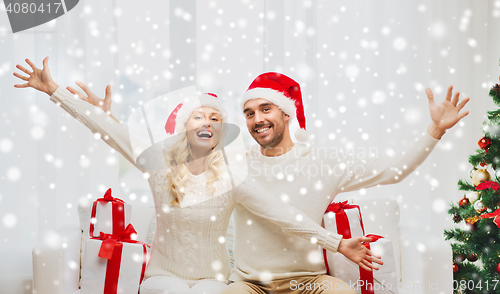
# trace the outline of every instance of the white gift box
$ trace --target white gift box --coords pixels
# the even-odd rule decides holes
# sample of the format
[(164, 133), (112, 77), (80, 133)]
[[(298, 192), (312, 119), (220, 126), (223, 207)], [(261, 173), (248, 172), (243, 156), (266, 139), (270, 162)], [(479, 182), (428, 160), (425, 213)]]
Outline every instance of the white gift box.
[[(398, 294), (398, 286), (396, 272), (395, 261), (392, 243), (391, 241), (385, 238), (381, 238), (376, 241), (369, 243), (371, 251), (382, 256), (381, 260), (385, 263), (382, 265), (377, 264), (380, 270), (373, 270), (373, 283), (370, 281), (364, 281), (360, 279), (360, 267), (340, 253), (327, 252), (326, 259), (331, 272), (333, 272), (335, 277), (349, 284), (358, 294), (363, 293), (363, 286), (367, 284), (372, 284), (375, 294)], [(371, 235), (367, 235), (369, 238)]]
[[(110, 265), (111, 260), (99, 257), (100, 248), (103, 241), (96, 239), (88, 239), (86, 245), (86, 253), (84, 259), (82, 268), (81, 289), (81, 294), (137, 294), (143, 277), (147, 261), (146, 245), (142, 242), (138, 243), (119, 242), (123, 245), (115, 245), (115, 251), (119, 251), (116, 246), (122, 246), (121, 251), (121, 255), (113, 253), (112, 259), (119, 258), (119, 260), (112, 260), (118, 263), (119, 270), (113, 272), (113, 266)], [(116, 277), (118, 281), (113, 281), (112, 276)], [(105, 280), (108, 276), (108, 281)]]
[[(335, 232), (342, 235), (347, 238), (349, 238), (352, 236), (364, 236), (364, 230), (360, 213), (358, 205), (348, 205), (344, 203), (334, 203), (329, 206), (324, 216), (324, 226), (326, 230), (330, 231)], [(349, 226), (346, 228), (344, 227), (338, 228), (337, 224), (343, 224)], [(343, 234), (347, 229), (350, 233), (350, 237)], [(337, 204), (339, 209), (333, 209), (331, 208)], [(347, 219), (347, 225), (345, 222)]]
[[(96, 200), (92, 207), (90, 218), (90, 226), (89, 233), (90, 237), (99, 237), (101, 232), (108, 234), (120, 234), (130, 222), (131, 212), (132, 208), (131, 204), (126, 203), (119, 199), (111, 197), (111, 189), (108, 189), (104, 197)], [(119, 228), (120, 232), (115, 232), (112, 228)]]

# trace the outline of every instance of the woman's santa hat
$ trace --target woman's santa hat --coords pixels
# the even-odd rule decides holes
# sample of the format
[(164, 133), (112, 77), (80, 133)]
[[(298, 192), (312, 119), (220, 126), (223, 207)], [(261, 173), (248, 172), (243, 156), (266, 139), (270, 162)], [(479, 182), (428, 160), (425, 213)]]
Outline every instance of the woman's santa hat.
[(279, 107), (285, 114), (289, 115), (291, 120), (296, 117), (300, 128), (295, 133), (296, 140), (303, 142), (309, 140), (309, 135), (306, 130), (306, 124), (303, 104), (300, 87), (297, 82), (285, 75), (273, 72), (269, 72), (260, 75), (253, 81), (243, 96), (242, 109), (247, 101), (260, 98), (267, 100)]
[(176, 106), (169, 116), (165, 125), (165, 129), (167, 134), (177, 134), (181, 133), (188, 120), (191, 116), (193, 112), (197, 109), (201, 107), (209, 107), (218, 110), (221, 116), (223, 121), (227, 121), (227, 115), (221, 102), (215, 94), (211, 93), (204, 93), (204, 94), (194, 97), (189, 98), (184, 101)]

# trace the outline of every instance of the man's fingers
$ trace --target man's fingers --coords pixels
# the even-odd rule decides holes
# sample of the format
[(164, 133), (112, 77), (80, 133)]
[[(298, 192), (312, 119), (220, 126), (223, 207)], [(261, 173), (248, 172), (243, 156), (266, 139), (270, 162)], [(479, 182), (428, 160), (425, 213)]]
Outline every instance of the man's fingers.
[(453, 96), (452, 105), (456, 106), (458, 102), (459, 98), (460, 92), (456, 92)]
[(18, 64), (19, 65), (16, 65), (17, 68), (29, 75), (30, 75), (33, 73), (22, 66)]
[(372, 271), (372, 269), (364, 264), (363, 262), (359, 262), (358, 265), (364, 269), (368, 271)]
[(370, 250), (368, 250), (367, 252), (367, 256), (368, 255), (375, 258), (380, 259), (381, 257), (380, 255), (375, 253)]
[(426, 88), (425, 91), (429, 101), (429, 103), (434, 103), (434, 97), (432, 92), (430, 88)]
[(27, 83), (25, 84), (15, 84), (14, 87), (19, 88), (24, 88), (29, 87)]
[(361, 262), (364, 264), (368, 267), (373, 269), (377, 270), (380, 268), (377, 265), (373, 264), (369, 261), (366, 259), (365, 259)]
[(382, 257), (367, 256), (366, 259), (372, 262), (379, 263), (377, 264), (383, 265), (383, 261), (380, 258)]
[(14, 73), (14, 77), (15, 76), (23, 80), (28, 81), (29, 79), (30, 78), (21, 75), (17, 73)]
[(457, 107), (457, 111), (459, 111), (469, 102), (470, 98), (471, 97), (468, 97), (466, 98), (459, 103)]
[(28, 63), (33, 70), (36, 70), (37, 68), (34, 64), (33, 62), (32, 62), (28, 59), (24, 60)]
[(469, 111), (468, 110), (460, 114), (459, 115), (458, 117), (459, 119), (460, 120), (469, 114)]
[(452, 95), (453, 86), (451, 85), (450, 85), (447, 90), (446, 99), (446, 100), (451, 101)]

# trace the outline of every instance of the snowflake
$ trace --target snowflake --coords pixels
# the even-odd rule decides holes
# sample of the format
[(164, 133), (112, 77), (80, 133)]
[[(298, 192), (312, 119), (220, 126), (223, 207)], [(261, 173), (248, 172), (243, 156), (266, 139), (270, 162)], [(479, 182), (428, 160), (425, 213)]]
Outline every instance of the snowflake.
[(7, 213), (3, 218), (3, 223), (6, 228), (13, 228), (17, 223), (17, 218), (14, 214), (10, 213)]
[(12, 167), (7, 170), (7, 178), (11, 181), (13, 182), (18, 181), (21, 176), (21, 171), (16, 167)]
[(9, 139), (4, 139), (0, 141), (0, 151), (4, 153), (7, 153), (11, 151), (13, 147), (13, 144), (11, 140)]

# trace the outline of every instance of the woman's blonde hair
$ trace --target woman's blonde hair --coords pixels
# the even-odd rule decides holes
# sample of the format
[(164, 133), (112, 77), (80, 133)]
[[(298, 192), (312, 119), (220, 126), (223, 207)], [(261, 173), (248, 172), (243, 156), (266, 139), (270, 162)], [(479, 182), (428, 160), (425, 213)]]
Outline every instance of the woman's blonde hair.
[[(191, 148), (187, 140), (187, 134), (186, 127), (185, 125), (178, 141), (170, 148), (164, 150), (163, 152), (165, 157), (167, 169), (166, 180), (169, 182), (168, 186), (173, 193), (175, 197), (171, 204), (179, 207), (179, 203), (183, 199), (185, 192), (185, 184), (189, 176), (188, 161)], [(207, 177), (206, 185), (207, 185), (211, 193), (215, 193), (216, 189), (213, 184), (219, 177), (224, 161), (221, 149), (209, 154), (205, 160), (205, 173)], [(223, 142), (223, 132), (221, 132), (219, 143)]]

